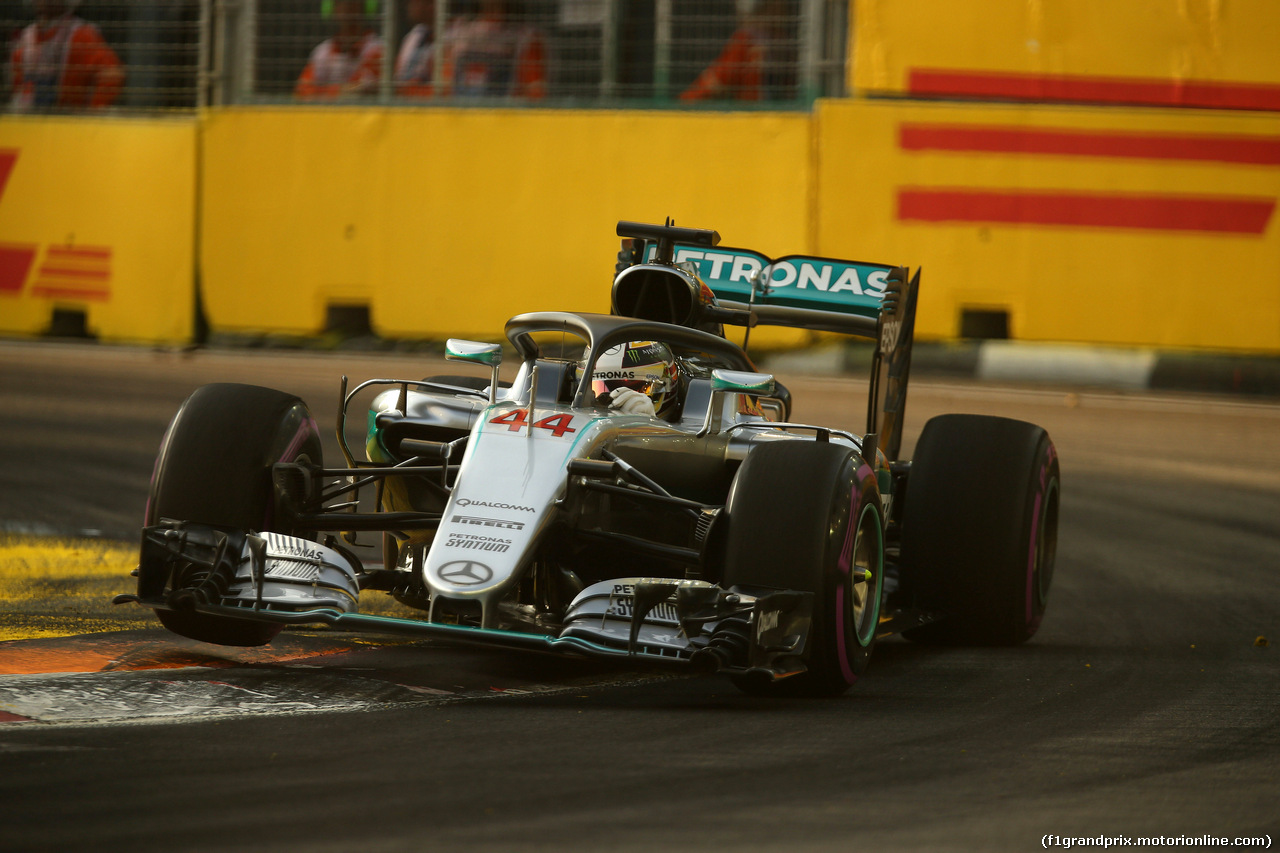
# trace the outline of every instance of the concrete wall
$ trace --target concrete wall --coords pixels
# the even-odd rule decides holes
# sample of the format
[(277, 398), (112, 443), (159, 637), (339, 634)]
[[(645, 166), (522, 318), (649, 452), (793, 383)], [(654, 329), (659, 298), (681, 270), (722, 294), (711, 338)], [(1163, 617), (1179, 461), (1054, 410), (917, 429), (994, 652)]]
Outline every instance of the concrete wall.
[(1280, 4), (1268, 0), (946, 0), (858, 0), (853, 4), (852, 59), (848, 66), (850, 88), (856, 95), (885, 94), (925, 97), (986, 97), (1020, 100), (1280, 110), (1280, 67), (1274, 45), (1280, 28)]
[(231, 330), (279, 330), (309, 334), (323, 327), (326, 303), (367, 303), (375, 331), (386, 336), (498, 335), (509, 316), (527, 310), (608, 311), (618, 219), (657, 221), (671, 215), (681, 225), (719, 228), (729, 241), (780, 253), (809, 245), (812, 222), (811, 119), (802, 114), (704, 114), (557, 111), (244, 109), (212, 113), (205, 126), (202, 232), (206, 309), (214, 326)]
[(817, 111), (819, 162), (817, 228), (819, 252), (838, 256), (875, 252), (878, 260), (924, 266), (917, 328), (923, 337), (948, 338), (957, 335), (965, 308), (1007, 310), (1011, 338), (1275, 352), (1280, 349), (1280, 229), (1274, 211), (1280, 191), (1280, 117), (1274, 114), (934, 103), (832, 101)]
[[(512, 313), (548, 309), (607, 311), (618, 218), (717, 228), (726, 243), (775, 255), (796, 252), (925, 267), (918, 328), (922, 338), (953, 339), (966, 309), (1006, 312), (1012, 338), (1280, 353), (1280, 242), (1274, 210), (1280, 191), (1280, 117), (1278, 113), (832, 99), (808, 114), (620, 111), (228, 108), (186, 121), (3, 118), (0, 128), (0, 332), (38, 335), (58, 307), (85, 311), (90, 331), (107, 340), (173, 342), (189, 340), (197, 269), (209, 321), (217, 331), (310, 334), (323, 330), (327, 305), (368, 304), (375, 332), (392, 337), (496, 336)], [(805, 335), (789, 331), (753, 339), (777, 345), (802, 342)]]
[(106, 339), (177, 343), (191, 339), (194, 313), (195, 228), (198, 126), (194, 119), (156, 120), (71, 119), (6, 117), (0, 121), (0, 333), (38, 334), (48, 329), (54, 310), (82, 311), (88, 332)]

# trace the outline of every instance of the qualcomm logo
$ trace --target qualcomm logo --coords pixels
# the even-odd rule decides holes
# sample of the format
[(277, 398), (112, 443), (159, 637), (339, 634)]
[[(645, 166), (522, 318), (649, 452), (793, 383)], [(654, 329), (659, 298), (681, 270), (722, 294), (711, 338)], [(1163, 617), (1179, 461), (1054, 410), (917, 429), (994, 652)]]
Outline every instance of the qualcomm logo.
[(438, 573), (441, 580), (455, 585), (466, 586), (479, 585), (487, 582), (493, 578), (493, 570), (486, 565), (475, 561), (463, 560), (446, 563), (439, 568)]
[(503, 503), (473, 500), (464, 498), (457, 501), (456, 505), (463, 508), (472, 506), (532, 512), (537, 512), (534, 508), (525, 506)]

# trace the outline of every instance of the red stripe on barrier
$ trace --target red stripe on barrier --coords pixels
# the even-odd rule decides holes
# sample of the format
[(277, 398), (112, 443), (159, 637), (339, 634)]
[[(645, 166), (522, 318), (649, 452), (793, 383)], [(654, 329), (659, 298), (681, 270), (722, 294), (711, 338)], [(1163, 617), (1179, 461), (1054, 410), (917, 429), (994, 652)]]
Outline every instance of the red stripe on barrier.
[(109, 288), (87, 288), (67, 287), (42, 284), (38, 283), (30, 289), (30, 295), (49, 298), (64, 298), (107, 301), (110, 297)]
[(50, 246), (47, 251), (47, 256), (51, 259), (56, 258), (61, 259), (104, 260), (110, 260), (113, 248), (92, 246), (86, 247), (66, 247)]
[(20, 153), (18, 149), (0, 149), (0, 197), (2, 197), (10, 175)]
[(902, 221), (1000, 223), (1248, 234), (1260, 235), (1265, 232), (1275, 206), (1274, 199), (1095, 193), (1049, 192), (966, 189), (899, 188), (897, 218)]
[(47, 262), (40, 270), (40, 276), (59, 277), (79, 279), (108, 280), (111, 275), (110, 269), (80, 269), (49, 266)]
[(1261, 83), (1235, 83), (1157, 78), (1133, 78), (1075, 75), (1056, 75), (913, 68), (908, 73), (908, 92), (915, 96), (980, 98), (1052, 102), (1115, 103), (1142, 105), (1280, 111), (1280, 86)]
[(1028, 154), (1168, 160), (1209, 161), (1256, 165), (1280, 165), (1280, 137), (1158, 133), (940, 124), (902, 124), (899, 129), (899, 145), (902, 150)]
[(36, 256), (38, 247), (34, 245), (14, 244), (0, 245), (0, 293), (11, 294), (20, 293)]

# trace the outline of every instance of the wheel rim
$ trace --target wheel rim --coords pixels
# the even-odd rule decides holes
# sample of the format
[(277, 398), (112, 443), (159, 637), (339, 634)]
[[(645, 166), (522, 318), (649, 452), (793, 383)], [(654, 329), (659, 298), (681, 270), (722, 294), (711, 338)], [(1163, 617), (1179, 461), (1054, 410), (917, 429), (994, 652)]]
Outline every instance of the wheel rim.
[(872, 643), (878, 622), (879, 592), (882, 578), (881, 541), (878, 517), (871, 506), (867, 506), (860, 514), (852, 558), (852, 575), (848, 600), (851, 622), (857, 642), (864, 647)]

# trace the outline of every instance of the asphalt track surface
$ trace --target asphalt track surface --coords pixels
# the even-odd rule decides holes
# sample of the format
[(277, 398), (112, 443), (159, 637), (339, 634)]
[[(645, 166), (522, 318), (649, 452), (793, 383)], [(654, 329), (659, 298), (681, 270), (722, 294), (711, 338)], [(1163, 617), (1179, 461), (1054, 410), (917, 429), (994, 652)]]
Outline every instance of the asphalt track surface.
[[(0, 344), (0, 525), (10, 533), (34, 534), (37, 551), (71, 547), (71, 563), (124, 564), (122, 575), (69, 571), (33, 592), (8, 588), (0, 625), (18, 638), (0, 644), (0, 770), (0, 850), (273, 850), (277, 851), (560, 850), (1029, 850), (1049, 835), (1071, 838), (1278, 838), (1280, 822), (1280, 406), (1232, 400), (915, 382), (908, 410), (908, 448), (928, 416), (952, 410), (999, 414), (1041, 423), (1061, 452), (1063, 495), (1057, 571), (1046, 620), (1034, 641), (1015, 649), (931, 649), (892, 639), (879, 645), (864, 679), (840, 699), (768, 701), (746, 697), (716, 678), (669, 677), (553, 658), (502, 654), (323, 631), (288, 631), (266, 651), (227, 650), (170, 636), (137, 607), (111, 609), (105, 599), (129, 588), (128, 543), (136, 534), (154, 454), (167, 420), (191, 389), (213, 380), (251, 381), (295, 392), (311, 402), (323, 425), (334, 417), (338, 376), (422, 376), (440, 369), (420, 359), (201, 352), (186, 355), (95, 347)], [(796, 394), (796, 418), (856, 426), (864, 404), (863, 382), (784, 376)], [(88, 529), (100, 537), (85, 545), (64, 543)]]

